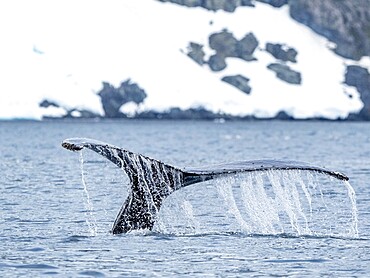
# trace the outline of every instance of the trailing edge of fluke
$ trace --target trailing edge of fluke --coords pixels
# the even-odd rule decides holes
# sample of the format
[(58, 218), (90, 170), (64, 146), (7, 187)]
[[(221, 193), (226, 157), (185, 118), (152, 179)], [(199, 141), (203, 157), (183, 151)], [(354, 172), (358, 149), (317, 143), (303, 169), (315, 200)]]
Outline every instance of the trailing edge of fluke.
[(112, 234), (126, 233), (132, 230), (145, 229), (152, 229), (161, 206), (165, 198), (175, 191), (183, 187), (193, 184), (229, 175), (245, 172), (249, 172), (275, 170), (297, 170), (312, 171), (325, 174), (346, 182), (349, 178), (344, 174), (301, 162), (292, 161), (264, 160), (243, 161), (216, 165), (206, 167), (190, 169), (182, 169), (168, 165), (160, 161), (102, 142), (85, 138), (71, 138), (63, 141), (62, 146), (67, 149), (73, 151), (79, 151), (85, 148), (92, 150), (103, 156), (125, 171), (129, 178), (131, 187), (129, 195), (123, 204), (117, 216), (112, 229)]

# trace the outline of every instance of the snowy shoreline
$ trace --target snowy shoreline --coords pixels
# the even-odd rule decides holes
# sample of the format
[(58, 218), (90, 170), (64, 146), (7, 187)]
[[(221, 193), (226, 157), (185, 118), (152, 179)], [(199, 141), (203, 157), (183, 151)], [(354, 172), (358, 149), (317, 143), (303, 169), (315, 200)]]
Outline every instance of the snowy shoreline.
[[(104, 6), (89, 1), (89, 14), (84, 13), (87, 2), (80, 1), (71, 12), (63, 2), (48, 4), (40, 0), (27, 5), (29, 12), (20, 19), (10, 13), (2, 18), (4, 25), (14, 24), (14, 29), (4, 35), (4, 49), (0, 53), (1, 61), (0, 72), (3, 77), (0, 86), (0, 119), (26, 118), (39, 120), (51, 117), (111, 117), (102, 100), (99, 96), (102, 82), (106, 82), (119, 91), (120, 83), (131, 80), (146, 92), (141, 101), (123, 100), (113, 113), (116, 117), (153, 118), (198, 118), (202, 115), (206, 118), (256, 118), (271, 119), (285, 112), (285, 118), (304, 119), (352, 119), (364, 106), (358, 86), (345, 84), (346, 72), (351, 65), (361, 65), (365, 71), (369, 69), (369, 65), (340, 57), (334, 53), (328, 40), (317, 34), (306, 26), (295, 21), (290, 17), (288, 7), (276, 8), (256, 1), (255, 7), (240, 7), (233, 13), (222, 11), (213, 12), (200, 8), (189, 8), (153, 0), (142, 0), (110, 1)], [(248, 33), (253, 33), (259, 42), (250, 61), (232, 56), (224, 57), (227, 67), (216, 71), (210, 69), (209, 61), (201, 66), (186, 55), (189, 43), (194, 42), (203, 46), (205, 60), (218, 53), (210, 43), (210, 35), (219, 33), (226, 29), (237, 40), (242, 40)], [(278, 60), (265, 49), (272, 43), (296, 50), (298, 54), (295, 62)], [(299, 74), (298, 84), (291, 84), (277, 77), (285, 67), (292, 71), (286, 74)], [(237, 76), (249, 86), (250, 90), (242, 91), (224, 80)], [(54, 105), (39, 105), (45, 100)], [(68, 15), (68, 25), (63, 19)], [(18, 11), (18, 6), (14, 5), (14, 12)], [(48, 9), (49, 13), (37, 12)]]

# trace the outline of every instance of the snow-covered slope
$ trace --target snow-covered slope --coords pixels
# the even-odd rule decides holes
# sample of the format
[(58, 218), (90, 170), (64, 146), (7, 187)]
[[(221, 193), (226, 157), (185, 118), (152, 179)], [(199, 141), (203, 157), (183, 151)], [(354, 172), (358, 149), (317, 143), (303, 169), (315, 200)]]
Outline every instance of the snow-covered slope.
[[(129, 112), (150, 110), (165, 111), (172, 107), (184, 109), (202, 107), (213, 112), (240, 116), (253, 115), (260, 117), (270, 117), (283, 110), (296, 118), (317, 117), (335, 118), (345, 117), (351, 112), (358, 112), (363, 105), (356, 90), (342, 85), (347, 61), (331, 52), (327, 41), (304, 26), (293, 21), (288, 15), (288, 7), (277, 9), (265, 4), (257, 3), (255, 8), (241, 7), (233, 13), (211, 12), (201, 8), (189, 8), (153, 0), (140, 0), (78, 1), (17, 0), (0, 2), (0, 79), (0, 118), (25, 118), (40, 119), (46, 115), (65, 115), (65, 108), (43, 108), (38, 105), (44, 99), (55, 102), (68, 109), (74, 108), (87, 109), (104, 116), (100, 98), (96, 93), (102, 88), (102, 80), (117, 86), (128, 77), (144, 89), (148, 96), (138, 107), (127, 104)], [(227, 58), (227, 69), (216, 73), (211, 71), (207, 65), (199, 66), (185, 54), (189, 42), (193, 41), (204, 44), (208, 56), (214, 51), (207, 47), (209, 35), (227, 28), (238, 40), (252, 31), (260, 43), (255, 55), (258, 61), (248, 62), (235, 58)], [(297, 63), (287, 63), (290, 67), (302, 74), (302, 85), (293, 85), (276, 78), (275, 73), (267, 69), (267, 65), (277, 60), (263, 49), (266, 42), (283, 43), (298, 50)], [(220, 80), (224, 75), (243, 74), (249, 78), (252, 92), (248, 95)]]

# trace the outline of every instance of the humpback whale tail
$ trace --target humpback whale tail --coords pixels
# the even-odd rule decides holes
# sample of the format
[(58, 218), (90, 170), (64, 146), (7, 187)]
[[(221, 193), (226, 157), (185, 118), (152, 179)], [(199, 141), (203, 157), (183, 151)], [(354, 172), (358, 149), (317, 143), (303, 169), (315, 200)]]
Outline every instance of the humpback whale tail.
[(73, 151), (79, 151), (85, 148), (92, 150), (103, 156), (125, 171), (129, 178), (131, 187), (129, 195), (123, 204), (117, 216), (112, 229), (113, 234), (126, 233), (132, 230), (145, 229), (151, 230), (155, 223), (158, 213), (165, 198), (175, 191), (183, 187), (200, 182), (238, 173), (245, 172), (275, 170), (302, 170), (313, 171), (329, 175), (341, 180), (348, 180), (347, 176), (341, 173), (332, 171), (319, 167), (300, 162), (291, 161), (265, 160), (244, 161), (210, 166), (210, 167), (191, 169), (182, 169), (168, 165), (160, 161), (105, 143), (90, 139), (82, 138), (72, 138), (63, 141), (62, 146), (67, 149)]

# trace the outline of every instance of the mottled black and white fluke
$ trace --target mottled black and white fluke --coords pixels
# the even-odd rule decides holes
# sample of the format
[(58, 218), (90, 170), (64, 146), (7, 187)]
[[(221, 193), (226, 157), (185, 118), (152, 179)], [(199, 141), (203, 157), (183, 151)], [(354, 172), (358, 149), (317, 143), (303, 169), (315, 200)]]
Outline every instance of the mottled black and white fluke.
[(300, 162), (290, 161), (264, 160), (244, 161), (210, 166), (208, 167), (192, 169), (182, 169), (168, 165), (160, 161), (105, 143), (90, 139), (82, 138), (65, 139), (61, 145), (67, 149), (73, 151), (79, 151), (85, 148), (90, 149), (105, 157), (124, 170), (129, 178), (131, 186), (131, 190), (128, 197), (119, 212), (113, 226), (112, 232), (115, 234), (126, 233), (132, 230), (145, 229), (152, 229), (161, 206), (165, 198), (175, 191), (183, 187), (200, 182), (217, 178), (227, 175), (231, 175), (243, 172), (263, 171), (272, 170), (302, 170), (313, 171), (329, 175), (341, 180), (348, 180), (347, 176), (341, 173), (332, 171)]

